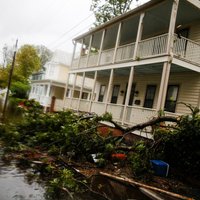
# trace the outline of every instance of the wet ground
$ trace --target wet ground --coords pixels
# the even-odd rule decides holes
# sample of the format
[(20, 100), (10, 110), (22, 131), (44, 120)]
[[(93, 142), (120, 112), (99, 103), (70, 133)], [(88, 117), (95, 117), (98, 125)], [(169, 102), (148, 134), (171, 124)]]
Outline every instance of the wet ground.
[(6, 164), (0, 158), (0, 200), (45, 200), (44, 193), (45, 195), (45, 189), (44, 185), (40, 184), (35, 181), (33, 181), (29, 180), (27, 174), (31, 173), (30, 169), (28, 170), (23, 170), (17, 167), (16, 164), (18, 164), (14, 161), (11, 162)]
[[(44, 180), (33, 178), (35, 171), (30, 168), (22, 168), (22, 166), (19, 166), (17, 161), (12, 161), (6, 164), (2, 159), (2, 150), (0, 150), (0, 200), (52, 200), (52, 198), (47, 195), (47, 187)], [(126, 187), (119, 186), (115, 183), (101, 178), (97, 178), (92, 181), (96, 183), (91, 187), (101, 194), (109, 195), (109, 199), (123, 199), (125, 200), (130, 198), (140, 200), (149, 199), (144, 196), (141, 192), (132, 190), (128, 191)], [(95, 193), (88, 192), (83, 194), (79, 195), (74, 194), (74, 199), (79, 200), (104, 200), (103, 196), (96, 195)], [(54, 196), (53, 200), (65, 200), (70, 199), (67, 194), (57, 197)], [(99, 184), (104, 186), (100, 191), (99, 188), (95, 188), (95, 184), (97, 187)], [(128, 196), (123, 196), (124, 191)], [(117, 186), (119, 189), (115, 190)], [(132, 195), (134, 191), (135, 195)]]

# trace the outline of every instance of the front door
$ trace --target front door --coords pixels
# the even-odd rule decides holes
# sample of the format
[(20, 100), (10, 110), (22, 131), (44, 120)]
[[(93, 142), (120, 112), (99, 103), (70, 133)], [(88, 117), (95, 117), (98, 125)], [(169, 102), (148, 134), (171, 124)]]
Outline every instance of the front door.
[(112, 103), (116, 104), (117, 102), (118, 97), (119, 93), (120, 85), (114, 85), (113, 88), (111, 100), (111, 104)]
[(174, 112), (175, 112), (178, 95), (179, 87), (178, 85), (169, 85), (168, 87), (166, 99), (165, 106), (165, 111)]
[(144, 107), (149, 108), (153, 108), (153, 106), (155, 95), (156, 89), (156, 85), (147, 85), (146, 94), (145, 96)]

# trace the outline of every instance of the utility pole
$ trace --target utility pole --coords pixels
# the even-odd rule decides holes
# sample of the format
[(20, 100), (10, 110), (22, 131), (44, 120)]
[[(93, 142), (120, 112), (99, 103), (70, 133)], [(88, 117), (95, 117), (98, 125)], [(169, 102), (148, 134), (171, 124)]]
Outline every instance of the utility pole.
[(17, 38), (16, 43), (14, 49), (14, 51), (12, 63), (9, 75), (7, 90), (4, 104), (2, 115), (2, 121), (4, 121), (6, 112), (7, 105), (9, 93), (10, 88), (11, 84), (12, 76), (14, 68), (16, 55), (17, 49), (18, 40)]

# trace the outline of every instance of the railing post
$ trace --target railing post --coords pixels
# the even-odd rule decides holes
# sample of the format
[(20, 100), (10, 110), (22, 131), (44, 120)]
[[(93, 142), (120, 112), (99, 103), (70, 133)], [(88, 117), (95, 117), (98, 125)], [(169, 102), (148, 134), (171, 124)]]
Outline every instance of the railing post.
[(105, 34), (105, 30), (104, 28), (102, 35), (100, 47), (99, 53), (97, 61), (97, 67), (100, 63), (101, 56), (103, 45)]
[(157, 106), (156, 110), (158, 111), (160, 110), (164, 110), (166, 96), (168, 84), (170, 72), (171, 64), (169, 62), (165, 62), (163, 65), (163, 69), (162, 74), (160, 86), (158, 97)]
[(80, 106), (80, 102), (82, 97), (83, 90), (85, 79), (85, 72), (83, 72), (82, 82), (81, 86), (81, 90), (80, 91), (78, 103), (77, 110), (78, 111)]
[(94, 78), (94, 82), (92, 90), (91, 97), (90, 99), (88, 112), (91, 112), (91, 110), (93, 98), (95, 92), (97, 77), (97, 71), (95, 71)]
[(115, 47), (113, 57), (112, 63), (114, 63), (116, 58), (116, 55), (119, 44), (121, 31), (121, 24), (123, 23), (119, 23), (119, 25), (117, 35)]
[(123, 125), (125, 120), (127, 109), (128, 104), (129, 102), (131, 91), (132, 86), (133, 82), (134, 72), (134, 67), (132, 66), (130, 70), (129, 78), (128, 83), (127, 91), (125, 99), (125, 103), (123, 111), (122, 120), (122, 125)]
[(66, 83), (63, 96), (63, 107), (62, 105), (63, 109), (65, 108), (66, 94), (68, 90), (70, 77), (70, 72), (69, 74), (68, 72), (67, 77)]
[(110, 93), (113, 81), (114, 69), (111, 69), (109, 81), (107, 93), (106, 97), (105, 106), (104, 112), (108, 111), (107, 110), (107, 107)]
[(134, 60), (136, 60), (137, 56), (137, 54), (139, 42), (140, 41), (142, 37), (143, 27), (143, 21), (145, 14), (146, 13), (141, 13), (138, 26), (137, 35), (136, 39), (134, 52), (133, 59)]
[(88, 50), (88, 53), (86, 63), (86, 67), (88, 67), (88, 63), (90, 54), (91, 47), (93, 36), (92, 34), (90, 37), (90, 38)]
[(78, 61), (78, 64), (77, 66), (79, 69), (80, 65), (80, 61), (82, 56), (83, 44), (83, 38), (82, 41), (80, 53)]
[(176, 23), (176, 19), (178, 10), (179, 0), (174, 0), (173, 3), (171, 14), (170, 23), (168, 33), (167, 51), (168, 54), (172, 56), (173, 56), (173, 52), (174, 40), (174, 32)]
[(75, 40), (73, 51), (71, 62), (71, 66), (70, 64), (71, 68), (73, 67), (73, 63), (76, 49), (77, 43)]
[(70, 104), (70, 109), (71, 107), (74, 96), (74, 92), (76, 84), (77, 74), (76, 72), (74, 78), (73, 86), (71, 94), (71, 100), (69, 106)]

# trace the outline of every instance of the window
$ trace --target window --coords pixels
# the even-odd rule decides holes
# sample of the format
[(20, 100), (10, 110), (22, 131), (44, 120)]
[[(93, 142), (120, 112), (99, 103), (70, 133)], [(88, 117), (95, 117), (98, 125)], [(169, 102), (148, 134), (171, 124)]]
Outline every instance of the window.
[(89, 98), (88, 97), (88, 93), (84, 92), (82, 92), (82, 97), (80, 98), (85, 99)]
[(156, 85), (147, 85), (145, 99), (144, 103), (144, 107), (149, 108), (153, 108), (153, 106), (155, 95), (156, 89)]
[(120, 85), (114, 85), (111, 99), (111, 103), (112, 103), (116, 104), (117, 102), (118, 95), (119, 93)]
[(99, 96), (98, 100), (99, 102), (103, 102), (104, 94), (105, 94), (105, 90), (106, 86), (105, 85), (101, 85), (100, 88)]
[(169, 85), (168, 87), (166, 99), (165, 106), (165, 111), (174, 112), (175, 112), (177, 100), (178, 95), (179, 87), (178, 85)]

